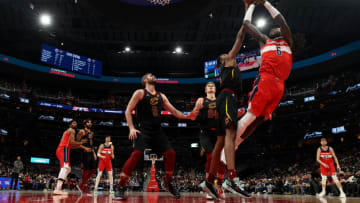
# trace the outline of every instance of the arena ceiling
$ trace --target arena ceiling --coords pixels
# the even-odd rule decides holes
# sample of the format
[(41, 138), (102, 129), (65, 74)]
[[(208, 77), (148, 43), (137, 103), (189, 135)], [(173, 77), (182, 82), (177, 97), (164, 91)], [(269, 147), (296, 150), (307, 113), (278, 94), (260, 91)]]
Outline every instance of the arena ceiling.
[[(92, 57), (104, 61), (104, 75), (138, 76), (145, 72), (154, 72), (161, 76), (188, 77), (203, 77), (203, 61), (216, 58), (218, 54), (228, 51), (231, 47), (244, 15), (244, 6), (242, 0), (179, 0), (165, 7), (160, 6), (150, 7), (142, 4), (140, 0), (135, 0), (141, 4), (135, 5), (128, 4), (129, 0), (109, 0), (103, 1), (81, 0), (1, 0), (0, 5), (0, 38), (2, 42), (0, 52), (6, 54), (39, 63), (41, 43), (45, 43), (86, 56)], [(276, 0), (274, 3), (284, 15), (295, 36), (295, 60), (306, 58), (360, 39), (360, 0)], [(266, 11), (261, 7), (255, 11), (254, 21), (260, 18), (265, 18), (269, 24), (264, 28), (264, 32), (268, 31), (272, 20)], [(43, 13), (47, 13), (52, 16), (52, 26), (44, 27), (39, 24), (39, 16)], [(253, 50), (258, 45), (248, 36), (241, 51)], [(184, 54), (172, 54), (176, 46), (182, 47)], [(131, 48), (130, 53), (122, 53), (126, 45)]]

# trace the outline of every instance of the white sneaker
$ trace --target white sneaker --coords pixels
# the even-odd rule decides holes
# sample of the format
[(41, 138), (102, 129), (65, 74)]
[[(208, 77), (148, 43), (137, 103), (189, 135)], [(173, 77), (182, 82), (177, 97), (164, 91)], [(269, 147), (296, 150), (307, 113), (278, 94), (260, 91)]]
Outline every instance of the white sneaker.
[(339, 197), (342, 198), (346, 198), (346, 194), (345, 193), (341, 193)]
[(213, 197), (208, 194), (206, 194), (206, 199), (209, 200), (213, 200)]
[(327, 194), (323, 191), (322, 192), (317, 194), (318, 197), (323, 197)]

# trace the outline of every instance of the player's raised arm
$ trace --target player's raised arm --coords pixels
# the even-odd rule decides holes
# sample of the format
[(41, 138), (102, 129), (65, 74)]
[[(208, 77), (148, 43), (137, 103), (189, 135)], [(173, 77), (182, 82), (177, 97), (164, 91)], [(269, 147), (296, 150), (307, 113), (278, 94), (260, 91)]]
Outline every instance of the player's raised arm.
[(140, 131), (136, 130), (134, 125), (132, 116), (131, 112), (134, 110), (138, 103), (144, 96), (144, 90), (136, 90), (132, 96), (127, 106), (125, 113), (126, 120), (128, 124), (129, 130), (129, 139), (131, 139), (132, 140), (137, 138), (137, 133), (141, 133)]
[(332, 155), (337, 166), (337, 168), (339, 171), (340, 173), (341, 169), (341, 168), (336, 155), (333, 148), (331, 147), (330, 146), (330, 151)]
[(274, 7), (272, 6), (270, 2), (264, 0), (260, 0), (260, 2), (262, 2), (264, 6), (268, 11), (272, 17), (280, 27), (281, 33), (291, 48), (293, 46), (293, 42), (292, 35), (291, 31), (285, 19), (281, 13)]
[(101, 153), (104, 147), (104, 146), (102, 143), (99, 147), (99, 148), (97, 152), (97, 156), (102, 159), (105, 159), (107, 157), (102, 156)]
[(167, 97), (163, 94), (161, 92), (161, 96), (163, 101), (163, 105), (164, 109), (172, 113), (173, 116), (179, 119), (186, 119), (190, 118), (190, 115), (186, 116), (181, 112), (174, 107), (169, 101)]
[(196, 118), (198, 114), (199, 111), (203, 108), (204, 98), (198, 98), (195, 104), (195, 106), (191, 113), (190, 119), (192, 120), (196, 120)]
[(246, 11), (243, 22), (244, 29), (245, 29), (247, 33), (248, 33), (256, 40), (257, 40), (260, 46), (261, 47), (263, 47), (265, 45), (268, 38), (267, 36), (260, 32), (260, 30), (254, 26), (251, 22), (252, 20), (252, 16), (255, 8), (255, 4), (252, 4), (248, 6), (246, 2), (244, 6), (249, 8)]
[(244, 26), (241, 26), (241, 27), (237, 34), (235, 42), (231, 50), (229, 51), (228, 56), (229, 59), (234, 59), (239, 52), (241, 48), (243, 40), (244, 40), (246, 34)]
[(319, 147), (317, 151), (317, 155), (316, 159), (318, 163), (322, 165), (326, 168), (329, 168), (329, 166), (321, 161), (320, 159), (320, 155), (321, 151)]

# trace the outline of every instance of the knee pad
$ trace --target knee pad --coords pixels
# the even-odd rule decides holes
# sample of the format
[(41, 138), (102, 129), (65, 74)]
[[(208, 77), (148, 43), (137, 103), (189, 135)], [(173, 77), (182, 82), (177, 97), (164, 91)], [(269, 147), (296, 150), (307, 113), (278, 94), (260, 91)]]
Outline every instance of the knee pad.
[(333, 175), (332, 178), (335, 184), (336, 182), (336, 184), (339, 183), (339, 181), (336, 175)]
[(326, 184), (327, 178), (327, 176), (321, 176), (322, 178), (321, 182), (322, 184)]

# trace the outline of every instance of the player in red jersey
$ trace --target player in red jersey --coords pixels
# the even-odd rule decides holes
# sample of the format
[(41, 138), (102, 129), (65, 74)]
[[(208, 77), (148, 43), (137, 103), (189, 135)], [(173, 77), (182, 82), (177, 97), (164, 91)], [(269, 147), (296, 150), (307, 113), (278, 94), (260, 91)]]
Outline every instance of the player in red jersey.
[(108, 173), (109, 182), (110, 186), (110, 194), (114, 194), (113, 187), (113, 175), (112, 164), (111, 159), (114, 159), (114, 147), (111, 142), (111, 137), (106, 135), (105, 139), (105, 143), (100, 145), (97, 154), (98, 158), (99, 156), (98, 174), (97, 174), (95, 186), (94, 191), (94, 195), (97, 195), (98, 193), (97, 191), (100, 180), (101, 177), (104, 170)]
[(338, 160), (332, 147), (327, 146), (327, 142), (326, 138), (321, 138), (320, 144), (321, 144), (317, 151), (317, 162), (320, 164), (322, 181), (322, 192), (317, 195), (320, 197), (324, 197), (326, 194), (326, 187), (327, 177), (330, 175), (338, 188), (340, 192), (340, 197), (345, 199), (346, 195), (343, 191), (343, 188), (336, 175), (336, 169), (335, 171), (334, 160), (336, 164), (338, 171), (341, 172), (341, 168), (339, 164)]
[[(255, 129), (259, 125), (267, 119), (272, 120), (272, 114), (278, 105), (283, 95), (284, 89), (284, 83), (287, 79), (290, 73), (292, 64), (292, 53), (291, 48), (293, 44), (292, 35), (290, 29), (281, 13), (267, 1), (259, 0), (255, 3), (262, 3), (269, 12), (280, 28), (271, 29), (269, 36), (267, 36), (259, 31), (255, 26), (251, 24), (252, 15), (255, 8), (255, 4), (250, 4), (244, 18), (244, 26), (246, 31), (254, 38), (258, 41), (261, 51), (262, 61), (258, 76), (254, 83), (253, 90), (249, 93), (248, 111), (238, 122), (237, 133), (235, 143), (237, 148)], [(246, 133), (246, 131), (250, 131), (250, 133)]]
[(85, 143), (88, 141), (84, 140), (80, 142), (75, 141), (75, 130), (77, 127), (77, 122), (73, 120), (74, 121), (71, 121), (68, 129), (64, 132), (61, 140), (56, 151), (56, 155), (60, 163), (60, 171), (58, 176), (57, 183), (56, 187), (53, 193), (55, 195), (63, 195), (68, 193), (65, 193), (67, 192), (61, 191), (63, 183), (65, 182), (66, 178), (71, 171), (70, 164), (70, 149), (79, 148)]

